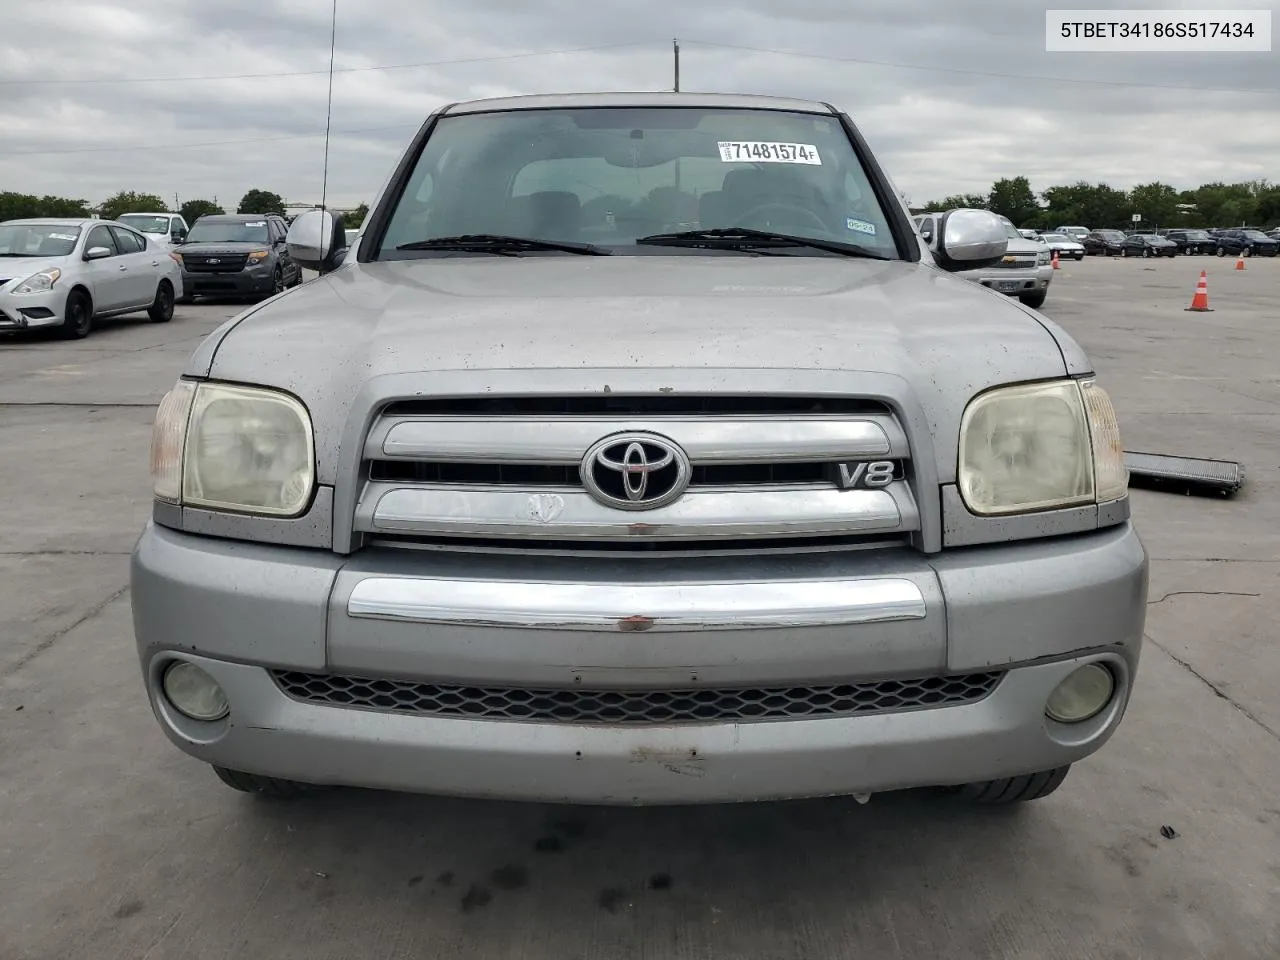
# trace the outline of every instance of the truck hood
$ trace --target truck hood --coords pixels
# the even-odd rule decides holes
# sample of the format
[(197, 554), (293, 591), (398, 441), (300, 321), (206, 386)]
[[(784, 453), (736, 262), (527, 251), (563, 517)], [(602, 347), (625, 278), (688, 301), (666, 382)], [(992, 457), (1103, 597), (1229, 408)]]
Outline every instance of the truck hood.
[(372, 402), (393, 396), (501, 393), (794, 393), (836, 391), (857, 395), (873, 378), (918, 414), (918, 427), (930, 430), (943, 480), (954, 476), (956, 436), (963, 407), (973, 395), (992, 385), (1061, 376), (1069, 372), (1080, 349), (1036, 314), (1005, 297), (949, 275), (929, 264), (807, 257), (628, 256), (624, 257), (449, 258), (347, 265), (223, 324), (192, 357), (189, 374), (285, 388), (307, 404), (315, 422), (319, 478), (331, 483), (346, 430), (358, 432)]

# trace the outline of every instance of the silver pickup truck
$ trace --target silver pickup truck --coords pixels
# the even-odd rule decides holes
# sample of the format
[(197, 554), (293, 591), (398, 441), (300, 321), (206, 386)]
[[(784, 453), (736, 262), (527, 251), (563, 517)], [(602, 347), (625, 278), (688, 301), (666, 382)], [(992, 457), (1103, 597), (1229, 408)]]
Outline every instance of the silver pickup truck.
[(528, 800), (623, 804), (744, 801), (940, 787), (974, 802), (1008, 803), (1044, 797), (1117, 730), (1133, 689), (1144, 625), (1149, 559), (1131, 523), (1117, 418), (1081, 347), (1043, 315), (949, 273), (998, 262), (1007, 252), (1004, 226), (985, 211), (955, 210), (939, 218), (930, 248), (849, 117), (827, 104), (748, 96), (651, 93), (530, 97), (452, 104), (429, 117), (384, 185), (354, 249), (346, 249), (341, 220), (321, 210), (299, 216), (287, 238), (293, 258), (322, 276), (238, 315), (208, 336), (158, 410), (152, 447), (155, 508), (132, 557), (133, 618), (147, 696), (167, 737), (237, 789), (287, 798), (330, 784)]

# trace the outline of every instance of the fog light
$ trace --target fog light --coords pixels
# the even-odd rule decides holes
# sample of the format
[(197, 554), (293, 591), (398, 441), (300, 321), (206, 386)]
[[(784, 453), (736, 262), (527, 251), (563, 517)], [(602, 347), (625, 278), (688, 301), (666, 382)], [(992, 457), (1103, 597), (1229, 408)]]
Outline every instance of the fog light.
[(1110, 670), (1098, 663), (1091, 663), (1078, 668), (1060, 682), (1048, 698), (1045, 711), (1047, 716), (1056, 721), (1069, 724), (1082, 722), (1096, 716), (1110, 702), (1115, 690), (1115, 680)]
[(183, 661), (176, 661), (166, 669), (161, 683), (167, 700), (182, 714), (192, 719), (202, 721), (215, 721), (227, 715), (229, 708), (224, 692), (214, 679), (205, 671), (194, 664)]

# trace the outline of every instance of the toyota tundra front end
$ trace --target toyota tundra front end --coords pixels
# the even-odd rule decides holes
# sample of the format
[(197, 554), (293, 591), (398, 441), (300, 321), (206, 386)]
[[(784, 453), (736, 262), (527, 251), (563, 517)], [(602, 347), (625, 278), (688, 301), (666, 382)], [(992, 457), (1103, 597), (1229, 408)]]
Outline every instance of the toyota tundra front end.
[(152, 454), (156, 506), (132, 559), (134, 621), (147, 696), (168, 738), (236, 788), (284, 797), (329, 784), (525, 800), (623, 804), (746, 801), (945, 786), (981, 802), (1042, 798), (1118, 728), (1134, 685), (1145, 620), (1148, 557), (1132, 525), (1115, 411), (1080, 348), (1048, 318), (950, 274), (999, 261), (1007, 249), (1002, 224), (981, 210), (947, 213), (927, 247), (851, 121), (826, 104), (741, 96), (599, 94), (482, 101), (443, 108), (428, 120), (381, 192), (356, 251), (343, 251), (341, 222), (322, 210), (302, 215), (289, 232), (292, 258), (323, 276), (226, 323), (199, 348), (158, 412)]

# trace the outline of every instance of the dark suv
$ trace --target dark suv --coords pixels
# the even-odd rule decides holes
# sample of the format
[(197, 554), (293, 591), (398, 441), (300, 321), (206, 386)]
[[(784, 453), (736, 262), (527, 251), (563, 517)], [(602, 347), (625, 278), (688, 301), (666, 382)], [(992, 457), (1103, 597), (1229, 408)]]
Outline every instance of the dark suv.
[(1178, 228), (1164, 231), (1164, 236), (1176, 244), (1178, 254), (1195, 254), (1206, 253), (1214, 250), (1216, 245), (1215, 240), (1207, 231), (1200, 229), (1192, 229)]
[(283, 218), (276, 215), (203, 215), (191, 228), (184, 242), (173, 250), (183, 265), (184, 302), (189, 302), (196, 296), (245, 296), (260, 300), (302, 283), (302, 270), (290, 257), (285, 242), (288, 227)]
[(1126, 234), (1120, 230), (1108, 229), (1096, 229), (1087, 234), (1081, 241), (1088, 255), (1120, 255), (1126, 239)]
[(1230, 254), (1242, 254), (1247, 257), (1256, 255), (1275, 256), (1280, 249), (1280, 241), (1273, 240), (1260, 231), (1252, 228), (1235, 228), (1218, 231), (1214, 237), (1216, 255), (1223, 256)]

